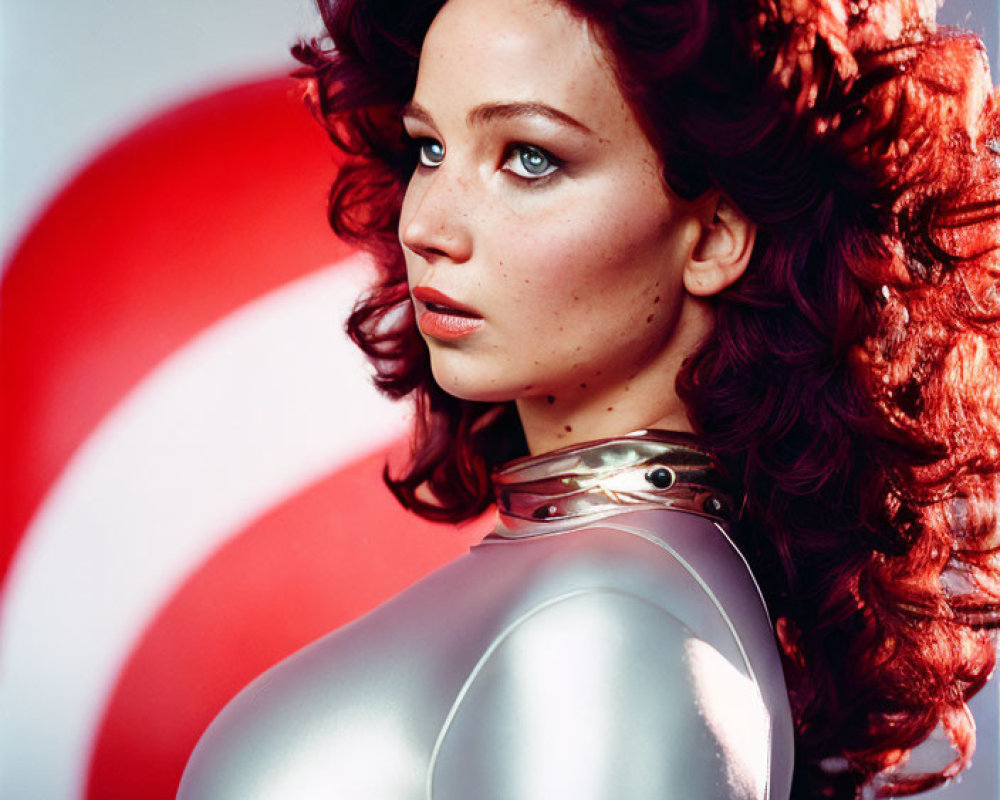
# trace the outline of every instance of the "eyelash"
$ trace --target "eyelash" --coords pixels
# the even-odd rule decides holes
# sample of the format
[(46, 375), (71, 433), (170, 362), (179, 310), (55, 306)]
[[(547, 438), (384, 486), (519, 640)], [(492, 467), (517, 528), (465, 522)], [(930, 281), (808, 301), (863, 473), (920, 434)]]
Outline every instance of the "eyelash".
[[(524, 142), (515, 142), (506, 146), (502, 159), (502, 164), (506, 165), (519, 151), (535, 151), (545, 158), (554, 169), (547, 174), (534, 177), (527, 177), (508, 169), (503, 170), (509, 175), (520, 183), (534, 187), (540, 186), (547, 183), (563, 169), (564, 162), (542, 147)], [(430, 137), (408, 137), (412, 148), (415, 168), (433, 169), (441, 164), (425, 164), (422, 160), (422, 152), (424, 147), (433, 144), (441, 145), (439, 141)]]

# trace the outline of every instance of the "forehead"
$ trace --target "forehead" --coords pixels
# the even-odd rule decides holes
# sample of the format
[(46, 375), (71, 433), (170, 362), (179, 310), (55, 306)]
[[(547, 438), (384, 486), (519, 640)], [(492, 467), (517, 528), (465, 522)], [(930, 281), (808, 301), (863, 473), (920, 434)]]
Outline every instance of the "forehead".
[(433, 22), (424, 41), (414, 98), (424, 105), (470, 106), (487, 101), (540, 101), (552, 104), (587, 124), (600, 122), (600, 114), (626, 106), (604, 51), (585, 20), (570, 13), (567, 5), (551, 0), (448, 0)]

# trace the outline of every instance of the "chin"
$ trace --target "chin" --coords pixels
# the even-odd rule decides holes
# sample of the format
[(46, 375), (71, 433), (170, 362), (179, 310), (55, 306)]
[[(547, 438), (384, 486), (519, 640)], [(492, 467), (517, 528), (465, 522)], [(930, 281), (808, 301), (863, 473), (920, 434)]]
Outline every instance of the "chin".
[(435, 381), (442, 390), (453, 397), (463, 400), (486, 403), (500, 403), (515, 400), (514, 391), (505, 391), (494, 386), (487, 387), (472, 381), (466, 382), (441, 379), (435, 375)]
[(476, 402), (493, 403), (505, 402), (515, 400), (519, 393), (506, 381), (501, 382), (497, 380), (498, 372), (479, 369), (474, 370), (456, 369), (453, 364), (444, 365), (437, 359), (432, 358), (432, 374), (437, 385), (446, 393), (459, 399)]

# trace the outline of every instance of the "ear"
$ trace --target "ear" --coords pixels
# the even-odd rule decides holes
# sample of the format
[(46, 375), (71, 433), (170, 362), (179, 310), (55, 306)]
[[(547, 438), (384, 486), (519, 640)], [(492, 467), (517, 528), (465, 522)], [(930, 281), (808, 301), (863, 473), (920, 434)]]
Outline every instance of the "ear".
[(684, 269), (683, 282), (686, 289), (692, 295), (703, 297), (711, 296), (723, 290), (742, 276), (750, 259), (756, 235), (756, 226), (726, 198), (720, 194), (716, 194), (707, 200), (704, 207), (700, 210), (701, 222), (700, 236)]

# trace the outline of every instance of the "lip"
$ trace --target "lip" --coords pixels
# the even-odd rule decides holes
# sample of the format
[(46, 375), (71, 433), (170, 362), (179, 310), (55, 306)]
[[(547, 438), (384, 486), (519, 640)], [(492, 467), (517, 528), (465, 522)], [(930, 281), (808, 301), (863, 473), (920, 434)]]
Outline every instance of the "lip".
[(412, 291), (413, 297), (425, 307), (418, 314), (418, 326), (425, 335), (441, 340), (450, 341), (460, 339), (473, 333), (483, 324), (484, 320), (478, 313), (437, 290), (429, 287), (415, 287)]
[(452, 310), (469, 317), (481, 317), (475, 310), (458, 302), (444, 293), (430, 287), (422, 286), (417, 286), (412, 291), (413, 296), (422, 303), (426, 305), (433, 305), (443, 307), (447, 310)]

